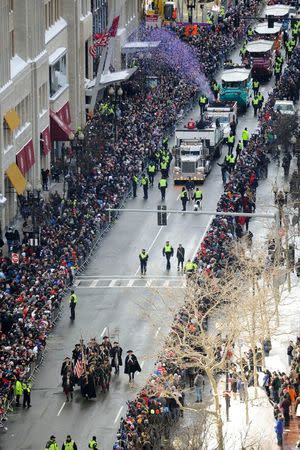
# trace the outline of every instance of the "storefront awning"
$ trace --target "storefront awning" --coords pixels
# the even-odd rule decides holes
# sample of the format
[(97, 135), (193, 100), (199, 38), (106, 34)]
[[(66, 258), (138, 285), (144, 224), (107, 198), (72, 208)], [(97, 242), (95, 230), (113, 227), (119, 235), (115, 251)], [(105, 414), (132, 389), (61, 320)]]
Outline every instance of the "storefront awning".
[(4, 115), (4, 118), (7, 124), (11, 131), (12, 131), (19, 127), (20, 123), (20, 118), (16, 111), (13, 108)]
[(45, 130), (43, 130), (41, 134), (42, 134), (43, 146), (43, 151), (44, 155), (47, 155), (51, 150), (51, 141), (50, 130), (48, 126)]
[(139, 41), (137, 42), (128, 42), (122, 46), (122, 53), (128, 54), (130, 53), (145, 52), (150, 51), (155, 49), (160, 45), (160, 41)]
[(23, 175), (25, 175), (35, 163), (35, 158), (33, 145), (33, 141), (31, 139), (22, 149), (16, 156), (16, 162), (18, 167)]
[(19, 195), (21, 194), (25, 191), (26, 185), (26, 179), (25, 179), (16, 163), (12, 163), (8, 168), (6, 171), (7, 176)]
[(66, 121), (63, 121), (59, 115), (50, 109), (50, 121), (51, 135), (51, 139), (54, 141), (68, 141), (69, 137), (72, 132), (72, 130)]

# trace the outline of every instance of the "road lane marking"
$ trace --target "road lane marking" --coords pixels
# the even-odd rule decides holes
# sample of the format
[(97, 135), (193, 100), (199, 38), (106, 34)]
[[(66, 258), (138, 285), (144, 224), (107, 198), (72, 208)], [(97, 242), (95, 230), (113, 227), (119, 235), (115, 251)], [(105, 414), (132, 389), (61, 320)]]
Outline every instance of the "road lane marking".
[(118, 412), (114, 421), (114, 424), (116, 424), (119, 418), (124, 407), (125, 406), (121, 406)]
[(90, 287), (92, 288), (96, 287), (99, 280), (95, 279), (94, 279), (91, 284)]
[(160, 331), (161, 327), (158, 327), (158, 328), (155, 334), (155, 337), (156, 339)]
[(106, 331), (107, 327), (105, 327), (102, 332), (100, 336), (103, 337)]
[(135, 281), (135, 279), (130, 279), (126, 287), (132, 287)]
[(109, 288), (114, 287), (115, 287), (115, 283), (117, 282), (117, 279), (115, 279), (110, 282), (108, 287), (111, 287)]
[(202, 242), (204, 239), (206, 235), (214, 217), (215, 216), (210, 216), (209, 220), (203, 234), (202, 234), (201, 238), (198, 243), (192, 257), (191, 256), (191, 261), (193, 261), (195, 257), (198, 252)]
[[(159, 236), (161, 232), (164, 227), (165, 226), (161, 226), (156, 235), (154, 239), (150, 245), (151, 246), (147, 249), (147, 253), (149, 253), (153, 247)], [(139, 266), (135, 273), (135, 277), (139, 272), (140, 270), (140, 266)], [(168, 213), (167, 216), (167, 221), (171, 214), (172, 213)], [(180, 192), (176, 200), (177, 201), (178, 201), (180, 197)]]
[(65, 401), (58, 412), (57, 416), (61, 416), (60, 415), (66, 403)]

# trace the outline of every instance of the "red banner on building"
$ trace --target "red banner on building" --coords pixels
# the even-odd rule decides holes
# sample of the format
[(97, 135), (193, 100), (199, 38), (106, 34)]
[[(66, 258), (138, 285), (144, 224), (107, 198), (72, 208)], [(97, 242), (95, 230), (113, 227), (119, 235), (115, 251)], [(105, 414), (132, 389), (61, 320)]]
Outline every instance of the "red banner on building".
[(16, 156), (16, 162), (19, 168), (23, 175), (25, 175), (35, 163), (35, 158), (34, 151), (33, 142), (31, 139), (22, 149)]
[(67, 102), (57, 113), (61, 120), (68, 125), (71, 123), (71, 119), (70, 112), (69, 102)]
[(50, 130), (48, 126), (46, 129), (42, 131), (43, 147), (43, 151), (44, 155), (47, 155), (51, 150), (51, 141)]

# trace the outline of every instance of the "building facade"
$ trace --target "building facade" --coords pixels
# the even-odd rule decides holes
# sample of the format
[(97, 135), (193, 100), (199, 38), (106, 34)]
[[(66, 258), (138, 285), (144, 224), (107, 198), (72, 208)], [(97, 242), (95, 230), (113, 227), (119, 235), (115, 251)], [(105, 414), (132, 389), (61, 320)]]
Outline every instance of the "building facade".
[(1, 120), (0, 143), (0, 169), (1, 177), (0, 192), (8, 199), (5, 208), (2, 212), (2, 224), (11, 222), (15, 218), (17, 207), (17, 194), (25, 194), (26, 184), (34, 189), (41, 188), (41, 169), (50, 169), (50, 163), (61, 157), (61, 149), (63, 142), (68, 141), (71, 130), (84, 125), (86, 116), (85, 103), (85, 84), (93, 75), (92, 59), (87, 51), (92, 42), (93, 22), (90, 0), (1, 0), (0, 7), (0, 115)]

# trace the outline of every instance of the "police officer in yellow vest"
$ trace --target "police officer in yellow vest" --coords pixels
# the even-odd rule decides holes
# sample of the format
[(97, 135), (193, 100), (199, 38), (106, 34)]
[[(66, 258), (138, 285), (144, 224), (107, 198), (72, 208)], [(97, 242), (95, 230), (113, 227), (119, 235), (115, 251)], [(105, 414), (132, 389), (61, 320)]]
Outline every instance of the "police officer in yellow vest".
[(51, 435), (50, 438), (50, 440), (46, 443), (45, 450), (59, 450), (58, 444), (56, 442), (56, 437), (53, 435)]
[(230, 172), (234, 169), (236, 162), (236, 157), (232, 154), (228, 155), (229, 157), (228, 162), (229, 172)]
[(232, 153), (235, 141), (235, 137), (231, 131), (227, 138), (228, 152), (230, 154)]
[(220, 87), (218, 83), (214, 80), (213, 80), (211, 84), (211, 86), (214, 96), (216, 102), (218, 100), (219, 90), (220, 92)]
[(158, 184), (158, 188), (160, 189), (161, 193), (161, 197), (162, 201), (165, 200), (165, 196), (167, 185), (168, 187), (167, 179), (163, 178), (161, 178)]
[(186, 211), (186, 205), (189, 199), (188, 198), (188, 192), (186, 188), (187, 187), (182, 187), (182, 190), (180, 194), (180, 199), (182, 203), (182, 211)]
[(194, 262), (191, 261), (191, 259), (188, 259), (184, 267), (184, 272), (190, 276), (194, 273), (195, 273), (198, 268), (198, 265)]
[(22, 396), (23, 392), (22, 382), (17, 377), (15, 384), (14, 392), (16, 397), (16, 406), (20, 406), (20, 397)]
[(132, 178), (132, 182), (133, 194), (133, 198), (136, 198), (137, 194), (137, 191), (138, 179), (137, 175), (133, 175)]
[(250, 134), (246, 126), (245, 128), (242, 132), (242, 136), (243, 146), (244, 147), (246, 148), (249, 140), (250, 138)]
[(156, 174), (156, 167), (153, 161), (151, 162), (150, 162), (147, 168), (147, 172), (148, 174), (151, 187), (153, 187), (155, 172)]
[(296, 45), (296, 43), (295, 39), (291, 38), (293, 39), (289, 39), (286, 44), (286, 48), (288, 59), (289, 60), (291, 56)]
[(174, 250), (169, 241), (166, 241), (166, 243), (164, 247), (163, 248), (163, 256), (165, 256), (167, 260), (166, 270), (169, 271), (171, 267), (170, 260), (171, 256), (172, 258), (174, 254)]
[(262, 92), (258, 92), (258, 96), (257, 94), (259, 102), (259, 108), (258, 106), (259, 111), (261, 111), (263, 104), (264, 100), (264, 96), (263, 96)]
[(28, 408), (31, 407), (31, 399), (30, 395), (32, 387), (31, 379), (29, 377), (27, 381), (23, 381), (22, 385), (23, 393), (23, 406), (25, 409), (26, 405)]
[(246, 42), (244, 42), (243, 46), (241, 48), (239, 53), (242, 59), (243, 59), (247, 51), (246, 48)]
[(70, 319), (73, 320), (75, 320), (75, 310), (77, 303), (78, 300), (76, 295), (74, 291), (75, 290), (71, 290), (71, 294), (69, 298), (70, 315)]
[(167, 178), (168, 176), (168, 163), (164, 160), (162, 160), (160, 164), (160, 166), (161, 174), (163, 178)]
[(93, 436), (91, 440), (89, 441), (88, 448), (92, 450), (99, 450), (98, 448), (97, 439), (96, 441), (96, 436)]
[(254, 116), (256, 116), (257, 115), (257, 111), (259, 107), (259, 99), (257, 94), (253, 99), (252, 101), (252, 105), (254, 109)]
[(149, 181), (148, 177), (144, 174), (143, 173), (141, 181), (141, 185), (143, 188), (144, 197), (142, 198), (147, 199), (148, 199), (148, 193)]
[(254, 34), (254, 32), (251, 26), (249, 26), (247, 31), (247, 35), (250, 39)]
[(256, 96), (258, 93), (260, 85), (260, 82), (257, 80), (253, 80), (252, 86), (254, 95)]
[(147, 270), (148, 253), (147, 253), (145, 249), (142, 249), (142, 250), (139, 255), (140, 264), (141, 272), (141, 276), (145, 275)]
[[(197, 187), (193, 195), (193, 199), (195, 203), (196, 206), (197, 204), (197, 209), (202, 209), (202, 206), (203, 192)], [(193, 208), (196, 209), (196, 207)]]
[(68, 435), (66, 441), (64, 442), (62, 446), (62, 450), (77, 450), (77, 446), (74, 440), (73, 441), (70, 435)]
[(236, 148), (236, 156), (238, 159), (240, 155), (242, 150), (243, 150), (243, 142), (242, 144), (241, 140), (239, 140)]
[(163, 138), (162, 143), (163, 148), (166, 150), (168, 149), (169, 138), (168, 137), (164, 137), (166, 138)]
[(200, 113), (202, 117), (205, 109), (205, 105), (206, 106), (208, 102), (208, 98), (205, 95), (201, 94), (199, 98)]

